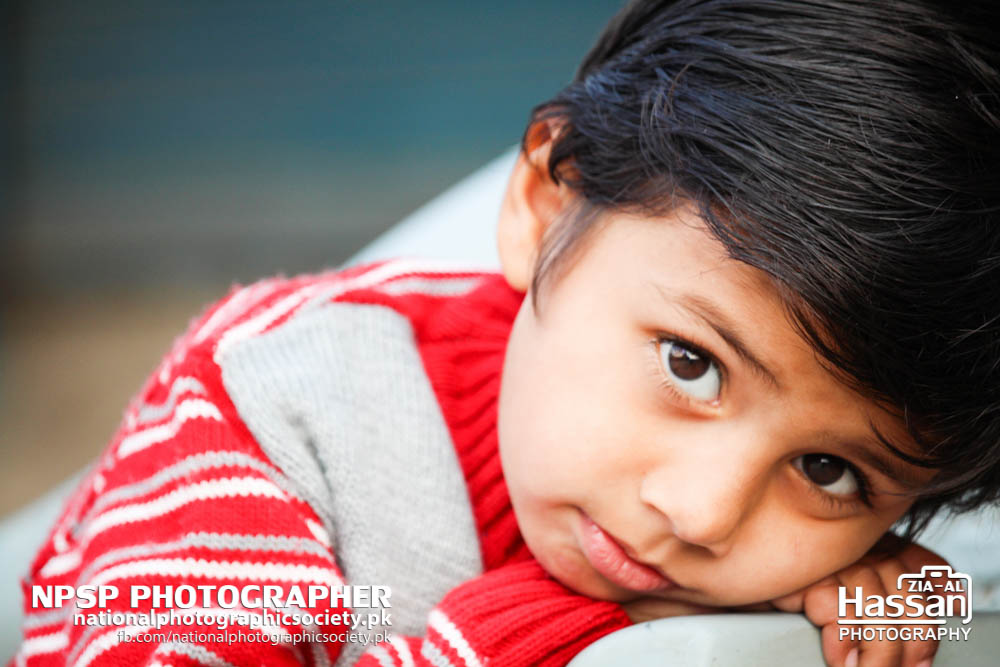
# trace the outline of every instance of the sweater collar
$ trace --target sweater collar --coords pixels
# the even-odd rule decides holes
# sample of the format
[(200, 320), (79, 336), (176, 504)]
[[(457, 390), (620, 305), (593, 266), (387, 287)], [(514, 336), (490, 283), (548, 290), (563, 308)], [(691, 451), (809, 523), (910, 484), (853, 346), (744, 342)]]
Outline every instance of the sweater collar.
[(414, 328), (426, 370), (452, 437), (467, 486), (481, 543), (484, 568), (488, 570), (514, 560), (522, 560), (529, 555), (517, 527), (499, 460), (497, 433), (497, 408), (501, 376), (506, 346), (514, 319), (525, 296), (509, 287), (501, 274), (485, 274), (475, 288), (460, 297), (444, 299)]

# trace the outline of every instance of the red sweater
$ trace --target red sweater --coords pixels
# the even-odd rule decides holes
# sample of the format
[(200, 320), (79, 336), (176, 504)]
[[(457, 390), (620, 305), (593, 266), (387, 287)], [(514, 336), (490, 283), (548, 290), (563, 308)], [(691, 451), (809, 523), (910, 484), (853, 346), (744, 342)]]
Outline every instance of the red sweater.
[[(125, 617), (93, 626), (74, 625), (74, 613), (151, 612), (148, 599), (131, 606), (128, 592), (138, 586), (198, 585), (271, 586), (284, 592), (293, 584), (341, 586), (346, 579), (324, 522), (325, 508), (295, 492), (295, 474), (267, 455), (228, 391), (218, 361), (221, 349), (234, 340), (246, 340), (279, 329), (319, 299), (392, 309), (409, 320), (415, 345), (452, 440), (465, 481), (480, 548), (483, 573), (451, 589), (429, 613), (422, 638), (393, 634), (388, 641), (368, 647), (356, 664), (371, 667), (386, 665), (563, 665), (593, 640), (630, 624), (621, 606), (576, 595), (548, 577), (524, 546), (511, 508), (497, 452), (496, 406), (506, 340), (523, 295), (510, 289), (499, 274), (435, 269), (400, 260), (315, 275), (271, 279), (233, 290), (194, 320), (132, 402), (107, 451), (72, 496), (25, 578), (25, 639), (13, 665), (319, 665), (336, 663), (345, 645), (341, 639), (316, 639), (316, 632), (344, 632), (348, 627), (310, 625), (283, 618), (284, 637), (267, 637), (277, 629), (247, 626), (246, 615), (261, 614), (252, 607), (223, 634), (213, 626), (192, 626), (173, 618), (152, 629)], [(93, 608), (34, 609), (31, 586), (116, 585), (122, 596)], [(304, 611), (337, 614), (349, 608), (319, 600)], [(471, 285), (456, 296), (450, 286), (459, 278)], [(213, 598), (208, 611), (232, 609)]]

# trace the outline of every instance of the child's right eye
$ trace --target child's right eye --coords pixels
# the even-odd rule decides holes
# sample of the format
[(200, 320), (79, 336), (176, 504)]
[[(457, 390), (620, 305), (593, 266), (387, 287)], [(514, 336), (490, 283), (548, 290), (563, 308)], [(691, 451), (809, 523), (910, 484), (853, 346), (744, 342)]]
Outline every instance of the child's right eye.
[(679, 340), (661, 339), (658, 343), (661, 363), (672, 387), (686, 397), (700, 402), (711, 403), (719, 399), (722, 383), (722, 376), (719, 367), (710, 356), (691, 345)]
[(813, 453), (797, 457), (792, 463), (814, 486), (822, 499), (834, 507), (850, 507), (860, 502), (870, 507), (870, 484), (867, 477), (854, 465), (842, 458), (824, 453)]
[(828, 493), (840, 496), (847, 496), (859, 492), (859, 485), (855, 476), (848, 463), (841, 458), (825, 454), (807, 454), (796, 459), (796, 465), (808, 479)]

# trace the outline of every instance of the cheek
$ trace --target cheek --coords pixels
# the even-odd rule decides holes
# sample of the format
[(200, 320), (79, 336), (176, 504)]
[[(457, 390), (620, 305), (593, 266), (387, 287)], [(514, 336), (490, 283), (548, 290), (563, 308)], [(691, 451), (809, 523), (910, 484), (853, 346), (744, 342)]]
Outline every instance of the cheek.
[(498, 419), (501, 458), (512, 494), (528, 487), (535, 493), (586, 493), (589, 486), (602, 479), (609, 482), (621, 471), (608, 467), (619, 462), (629, 436), (625, 428), (627, 421), (621, 418), (622, 408), (615, 396), (621, 394), (615, 370), (621, 364), (607, 356), (595, 355), (593, 350), (608, 349), (597, 342), (582, 339), (578, 332), (550, 332), (539, 328), (535, 322), (530, 321), (512, 331), (503, 372)]
[(572, 394), (572, 386), (567, 384), (557, 368), (550, 370), (535, 365), (531, 369), (538, 371), (538, 378), (533, 373), (521, 378), (520, 372), (513, 372), (503, 382), (510, 382), (501, 399), (498, 420), (498, 431), (501, 458), (508, 485), (513, 490), (528, 486), (537, 492), (542, 489), (558, 490), (586, 475), (587, 465), (595, 461), (595, 453), (590, 448), (594, 431), (587, 408), (586, 397)]
[(774, 599), (802, 589), (855, 563), (885, 530), (880, 523), (853, 524), (849, 522), (827, 522), (812, 520), (804, 520), (800, 517), (773, 518), (769, 521), (771, 529), (764, 525), (759, 526), (753, 544), (744, 544), (742, 549), (735, 550), (727, 567), (729, 571), (719, 579), (726, 582), (725, 588), (718, 591), (718, 595), (729, 604), (745, 604)]

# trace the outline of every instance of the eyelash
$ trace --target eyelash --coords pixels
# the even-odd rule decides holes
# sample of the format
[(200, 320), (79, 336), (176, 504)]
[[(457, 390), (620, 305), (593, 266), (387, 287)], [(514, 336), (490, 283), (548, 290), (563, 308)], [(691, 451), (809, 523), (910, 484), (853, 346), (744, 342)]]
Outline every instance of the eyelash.
[(859, 503), (871, 509), (871, 485), (867, 476), (856, 466), (848, 460), (838, 457), (843, 460), (847, 468), (855, 478), (858, 488), (857, 497), (844, 497), (825, 492), (818, 486), (806, 478), (810, 487), (827, 506), (835, 510), (855, 509)]
[(660, 374), (659, 385), (661, 389), (667, 392), (672, 400), (680, 402), (686, 407), (690, 406), (693, 401), (689, 396), (681, 392), (671, 380), (661, 371)]
[(697, 401), (678, 389), (663, 367), (659, 346), (665, 344), (676, 343), (708, 359), (718, 369), (720, 376), (720, 399), (725, 390), (728, 375), (724, 366), (715, 356), (705, 351), (704, 347), (679, 336), (660, 333), (651, 342), (651, 360), (655, 374), (659, 377), (659, 387), (667, 392), (670, 398), (680, 403), (686, 408), (696, 404), (712, 407), (712, 404)]
[[(709, 354), (703, 347), (676, 335), (658, 334), (651, 342), (652, 356), (651, 360), (658, 379), (659, 387), (666, 392), (673, 401), (678, 402), (687, 408), (696, 402), (688, 395), (680, 391), (670, 379), (663, 367), (659, 346), (665, 344), (676, 343), (710, 360), (718, 368), (721, 378), (720, 400), (727, 383), (728, 375), (725, 368), (714, 355)], [(871, 486), (869, 478), (855, 465), (846, 459), (842, 459), (847, 468), (856, 480), (858, 488), (857, 497), (847, 498), (828, 493), (806, 478), (811, 490), (832, 510), (855, 509), (859, 503), (871, 508)]]

